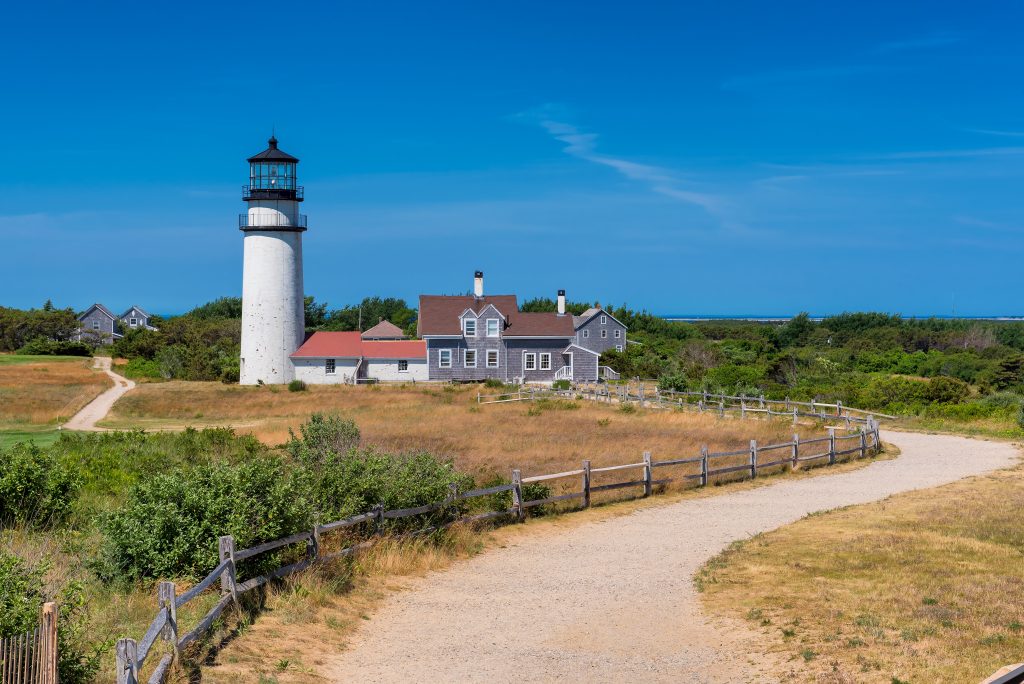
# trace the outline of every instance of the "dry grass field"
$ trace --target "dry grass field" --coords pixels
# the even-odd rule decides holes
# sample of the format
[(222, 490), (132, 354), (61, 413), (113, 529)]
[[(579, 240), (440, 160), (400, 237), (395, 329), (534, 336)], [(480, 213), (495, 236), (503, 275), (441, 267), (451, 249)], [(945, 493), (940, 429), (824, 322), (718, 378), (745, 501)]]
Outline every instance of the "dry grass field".
[[(287, 440), (289, 428), (296, 428), (315, 411), (337, 412), (356, 421), (362, 431), (364, 443), (391, 451), (424, 450), (453, 459), (461, 469), (485, 478), (493, 474), (509, 475), (510, 468), (521, 467), (524, 476), (578, 468), (582, 459), (590, 459), (594, 467), (640, 461), (644, 450), (651, 451), (656, 461), (698, 455), (702, 443), (714, 450), (742, 449), (753, 438), (764, 444), (788, 441), (794, 428), (785, 421), (724, 419), (687, 412), (644, 410), (628, 413), (611, 406), (582, 401), (519, 402), (477, 406), (477, 386), (442, 386), (438, 385), (310, 387), (305, 393), (261, 387), (230, 386), (217, 383), (170, 382), (141, 385), (115, 404), (113, 413), (101, 425), (120, 428), (143, 427), (150, 429), (208, 425), (229, 425), (273, 445)], [(808, 434), (815, 428), (800, 426), (801, 433)]]
[(67, 419), (112, 384), (105, 374), (91, 370), (93, 358), (69, 357), (64, 358), (5, 355), (0, 358), (0, 429), (26, 428), (51, 425)]
[(708, 564), (699, 579), (709, 610), (745, 617), (763, 628), (794, 665), (797, 681), (846, 682), (978, 682), (1005, 664), (1020, 662), (1024, 647), (1024, 531), (1019, 522), (1024, 505), (1024, 469), (1015, 468), (933, 489), (899, 495), (882, 502), (816, 515), (736, 546)]

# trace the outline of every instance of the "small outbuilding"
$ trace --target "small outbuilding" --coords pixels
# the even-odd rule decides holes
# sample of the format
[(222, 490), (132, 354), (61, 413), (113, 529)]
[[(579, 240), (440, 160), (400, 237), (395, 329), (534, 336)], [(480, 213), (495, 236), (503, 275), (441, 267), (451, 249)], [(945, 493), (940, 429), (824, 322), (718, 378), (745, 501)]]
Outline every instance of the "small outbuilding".
[(290, 356), (295, 369), (295, 378), (310, 384), (354, 384), (360, 382), (403, 382), (427, 380), (426, 344), (419, 340), (364, 340), (359, 332), (332, 332), (323, 331), (312, 334), (299, 349)]

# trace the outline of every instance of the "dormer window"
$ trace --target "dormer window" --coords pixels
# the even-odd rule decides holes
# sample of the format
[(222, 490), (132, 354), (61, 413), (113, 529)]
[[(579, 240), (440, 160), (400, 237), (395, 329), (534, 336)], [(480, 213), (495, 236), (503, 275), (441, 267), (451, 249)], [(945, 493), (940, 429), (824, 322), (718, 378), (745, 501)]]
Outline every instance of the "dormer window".
[(499, 319), (487, 319), (486, 324), (486, 336), (492, 338), (499, 336)]
[(463, 328), (465, 337), (476, 337), (476, 325), (477, 321), (473, 318), (466, 318), (463, 322)]
[(602, 315), (600, 320), (600, 324), (604, 326), (607, 322), (607, 316), (603, 315)]

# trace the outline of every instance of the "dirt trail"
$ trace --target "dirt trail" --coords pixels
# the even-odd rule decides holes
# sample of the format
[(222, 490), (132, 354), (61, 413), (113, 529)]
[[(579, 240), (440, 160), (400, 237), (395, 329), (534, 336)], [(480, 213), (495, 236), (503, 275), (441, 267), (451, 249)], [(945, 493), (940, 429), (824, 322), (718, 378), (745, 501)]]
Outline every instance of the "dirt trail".
[(701, 565), (734, 541), (793, 522), (811, 512), (877, 500), (899, 492), (936, 486), (1012, 464), (1019, 454), (1010, 444), (949, 436), (888, 432), (882, 437), (902, 449), (901, 457), (845, 473), (779, 482), (758, 488), (645, 508), (625, 516), (583, 525), (569, 531), (532, 535), (510, 548), (495, 549), (447, 570), (413, 581), (409, 591), (393, 595), (357, 633), (350, 647), (324, 665), (331, 681), (389, 682), (430, 681), (528, 682), (566, 680), (602, 682), (636, 681), (711, 682), (772, 681), (761, 669), (766, 663), (757, 657), (756, 636), (744, 625), (703, 615), (692, 578)]
[(114, 381), (114, 386), (100, 394), (63, 425), (61, 429), (84, 431), (100, 431), (104, 429), (96, 426), (97, 422), (105, 418), (111, 408), (120, 397), (135, 387), (135, 382), (111, 371), (112, 359), (108, 357), (96, 357), (94, 368), (102, 370)]

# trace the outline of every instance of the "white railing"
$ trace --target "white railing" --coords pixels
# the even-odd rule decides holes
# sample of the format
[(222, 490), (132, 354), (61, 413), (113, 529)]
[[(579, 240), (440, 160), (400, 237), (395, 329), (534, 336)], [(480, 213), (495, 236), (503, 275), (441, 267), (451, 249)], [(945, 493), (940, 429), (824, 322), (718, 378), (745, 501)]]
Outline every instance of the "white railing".
[(561, 379), (571, 380), (573, 376), (572, 373), (572, 366), (563, 366), (557, 370), (554, 376), (554, 380), (563, 380)]

